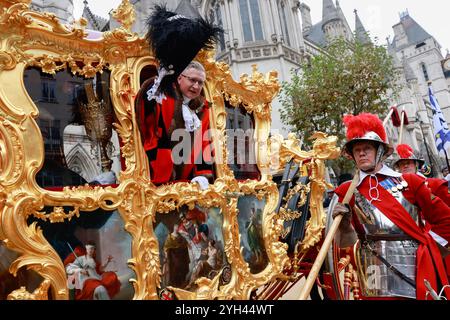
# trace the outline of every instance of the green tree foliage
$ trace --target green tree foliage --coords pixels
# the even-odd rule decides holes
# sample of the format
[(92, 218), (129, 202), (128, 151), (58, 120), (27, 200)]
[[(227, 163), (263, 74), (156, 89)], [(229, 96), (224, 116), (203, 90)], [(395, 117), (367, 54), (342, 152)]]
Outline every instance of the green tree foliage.
[[(389, 94), (397, 92), (396, 83), (397, 76), (391, 57), (385, 48), (372, 43), (349, 42), (342, 39), (337, 39), (330, 44), (325, 53), (314, 57), (309, 61), (301, 66), (300, 72), (292, 71), (292, 82), (284, 82), (282, 86), (281, 104), (282, 102), (281, 118), (284, 123), (294, 128), (299, 134), (305, 138), (305, 144), (309, 143), (308, 138), (318, 131), (337, 136), (342, 146), (345, 142), (345, 130), (342, 118), (344, 114), (351, 114), (355, 115), (365, 112), (377, 114), (382, 118), (387, 114), (390, 99)], [(341, 159), (332, 166), (339, 173), (349, 171), (351, 165)]]

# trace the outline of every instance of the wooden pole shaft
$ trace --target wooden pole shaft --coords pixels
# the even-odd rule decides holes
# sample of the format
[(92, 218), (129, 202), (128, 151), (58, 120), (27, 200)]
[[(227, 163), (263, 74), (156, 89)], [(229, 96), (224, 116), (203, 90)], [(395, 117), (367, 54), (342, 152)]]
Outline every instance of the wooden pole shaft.
[(404, 123), (405, 111), (403, 110), (401, 114), (401, 123), (399, 136), (399, 140), (398, 144), (402, 144), (403, 132)]
[[(320, 271), (322, 265), (327, 255), (327, 253), (337, 232), (343, 217), (343, 215), (337, 215), (334, 219), (320, 250), (314, 263), (306, 280), (306, 282), (300, 295), (299, 300), (306, 300), (308, 297), (318, 275)], [(359, 181), (359, 170), (357, 170), (344, 198), (342, 202), (345, 205), (349, 203)]]
[(384, 128), (387, 124), (394, 111), (394, 108), (391, 108), (391, 109), (386, 117), (383, 122), (383, 126)]
[(299, 300), (306, 300), (308, 297), (323, 263), (327, 255), (327, 253), (331, 245), (335, 235), (338, 230), (341, 221), (343, 217), (342, 215), (337, 215), (334, 219), (333, 223), (323, 243), (316, 259), (306, 280), (306, 282), (302, 292), (300, 295)]

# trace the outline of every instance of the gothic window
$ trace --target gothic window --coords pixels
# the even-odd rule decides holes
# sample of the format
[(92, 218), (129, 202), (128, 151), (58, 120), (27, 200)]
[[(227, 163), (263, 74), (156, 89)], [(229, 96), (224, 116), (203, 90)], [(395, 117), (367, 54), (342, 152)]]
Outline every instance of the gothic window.
[(239, 0), (240, 12), (244, 37), (244, 41), (247, 42), (262, 40), (264, 40), (261, 21), (260, 13), (259, 9), (258, 0)]
[(60, 149), (61, 139), (60, 131), (61, 125), (60, 120), (54, 120), (40, 119), (39, 124), (42, 134), (44, 142), (44, 146), (47, 157), (51, 159), (55, 158), (59, 158), (61, 153), (61, 147)]
[(427, 69), (425, 63), (421, 63), (421, 66), (425, 81), (427, 82), (429, 81), (429, 77)]
[[(216, 1), (212, 3), (212, 8), (210, 12), (211, 17), (211, 21), (223, 28), (222, 13), (221, 14), (220, 4)], [(219, 45), (219, 50), (221, 51), (225, 50), (225, 41), (224, 34), (222, 33), (220, 34)]]
[(284, 1), (278, 1), (278, 7), (279, 17), (281, 24), (282, 33), (286, 44), (289, 46), (291, 45), (290, 40), (288, 28), (286, 8)]
[(41, 87), (41, 102), (56, 103), (57, 103), (56, 97), (55, 94), (56, 85), (56, 81), (55, 79), (44, 76), (42, 76)]

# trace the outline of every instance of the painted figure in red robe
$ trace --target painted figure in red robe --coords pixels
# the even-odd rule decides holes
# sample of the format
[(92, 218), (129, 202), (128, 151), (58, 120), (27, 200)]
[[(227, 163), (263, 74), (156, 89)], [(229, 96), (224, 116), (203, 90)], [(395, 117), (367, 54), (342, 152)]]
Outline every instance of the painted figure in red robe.
[(112, 256), (108, 256), (106, 263), (102, 266), (96, 259), (96, 248), (94, 242), (89, 242), (85, 246), (85, 248), (80, 247), (76, 247), (72, 253), (64, 260), (64, 263), (68, 277), (68, 285), (69, 289), (75, 289), (75, 300), (111, 300), (120, 290), (121, 284), (115, 272), (108, 271), (104, 271), (106, 267), (112, 259)]

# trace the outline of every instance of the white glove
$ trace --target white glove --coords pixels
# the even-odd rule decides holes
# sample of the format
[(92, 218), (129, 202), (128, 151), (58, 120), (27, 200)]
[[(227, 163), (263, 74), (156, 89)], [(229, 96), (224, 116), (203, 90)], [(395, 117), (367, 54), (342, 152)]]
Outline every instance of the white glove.
[(190, 181), (196, 184), (197, 182), (202, 190), (206, 190), (208, 188), (209, 184), (209, 182), (207, 178), (203, 176), (196, 176)]

